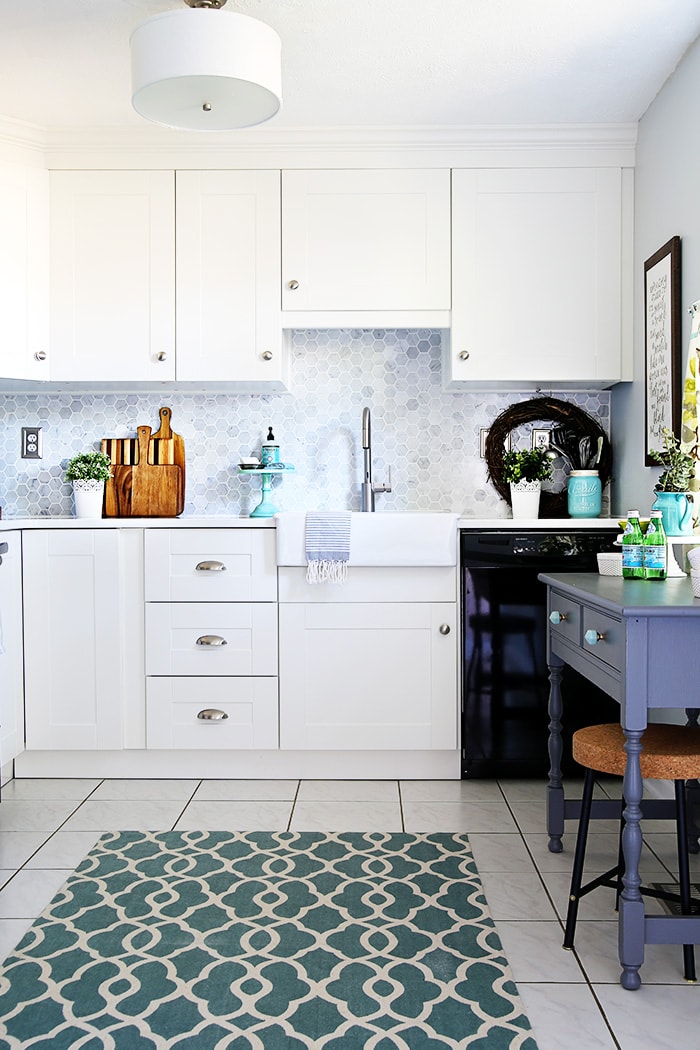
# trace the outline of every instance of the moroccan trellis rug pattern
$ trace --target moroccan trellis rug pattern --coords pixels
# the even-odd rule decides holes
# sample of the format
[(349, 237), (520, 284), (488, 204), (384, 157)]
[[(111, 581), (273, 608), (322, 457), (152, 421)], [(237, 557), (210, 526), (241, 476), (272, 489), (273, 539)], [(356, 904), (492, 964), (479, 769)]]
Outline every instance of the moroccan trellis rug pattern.
[(166, 1046), (186, 1050), (433, 1050), (450, 1047), (502, 1050), (537, 1050), (482, 893), (466, 835), (190, 832), (120, 832), (103, 836), (5, 963), (0, 973), (0, 1047), (102, 1050), (160, 1050)]

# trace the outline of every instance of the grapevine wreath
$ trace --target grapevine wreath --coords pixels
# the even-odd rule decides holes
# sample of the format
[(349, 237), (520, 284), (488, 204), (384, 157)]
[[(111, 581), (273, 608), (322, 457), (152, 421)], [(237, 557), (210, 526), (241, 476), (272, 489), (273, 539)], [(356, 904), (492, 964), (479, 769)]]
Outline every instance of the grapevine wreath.
[[(490, 426), (485, 445), (485, 456), (489, 477), (500, 496), (510, 505), (511, 501), (509, 485), (503, 481), (503, 457), (510, 434), (524, 424), (550, 421), (573, 432), (579, 438), (590, 437), (595, 443), (602, 435), (603, 441), (601, 454), (597, 467), (603, 488), (610, 478), (612, 465), (612, 449), (606, 434), (598, 422), (584, 410), (569, 402), (547, 397), (538, 397), (511, 406), (502, 412)], [(546, 518), (559, 518), (567, 516), (567, 493), (565, 488), (559, 492), (541, 491), (540, 514)]]

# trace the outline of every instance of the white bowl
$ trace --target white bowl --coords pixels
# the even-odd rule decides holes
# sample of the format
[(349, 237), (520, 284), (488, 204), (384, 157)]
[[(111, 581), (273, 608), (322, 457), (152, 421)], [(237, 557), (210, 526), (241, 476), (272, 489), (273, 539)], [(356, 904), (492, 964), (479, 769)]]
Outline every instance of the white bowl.
[(597, 554), (598, 570), (600, 575), (615, 576), (622, 576), (622, 554), (614, 552), (602, 552)]
[(691, 570), (691, 583), (694, 597), (700, 598), (700, 570)]

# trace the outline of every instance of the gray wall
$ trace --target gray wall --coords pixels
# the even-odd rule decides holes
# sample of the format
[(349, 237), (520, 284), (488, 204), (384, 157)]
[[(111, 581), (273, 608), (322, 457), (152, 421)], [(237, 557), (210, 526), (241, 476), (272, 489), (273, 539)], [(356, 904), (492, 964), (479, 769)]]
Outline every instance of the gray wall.
[(674, 74), (665, 85), (640, 122), (635, 171), (634, 326), (634, 382), (613, 388), (612, 395), (613, 440), (615, 452), (613, 511), (622, 515), (629, 506), (648, 511), (653, 498), (653, 488), (660, 470), (644, 466), (644, 261), (676, 234), (682, 241), (681, 257), (682, 367), (684, 371), (690, 331), (689, 307), (700, 295), (700, 127), (698, 120), (700, 101), (700, 38), (688, 51)]

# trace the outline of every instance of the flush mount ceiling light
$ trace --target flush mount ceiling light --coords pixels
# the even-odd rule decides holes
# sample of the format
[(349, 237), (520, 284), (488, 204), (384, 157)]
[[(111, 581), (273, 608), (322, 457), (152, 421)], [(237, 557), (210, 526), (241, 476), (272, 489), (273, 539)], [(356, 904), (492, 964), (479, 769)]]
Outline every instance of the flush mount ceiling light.
[(216, 13), (228, 0), (185, 0), (188, 8), (155, 16), (136, 29), (131, 36), (133, 106), (140, 115), (158, 124), (185, 130), (223, 131), (260, 124), (276, 114), (281, 105), (281, 42), (277, 33), (269, 26), (249, 16), (227, 12)]

